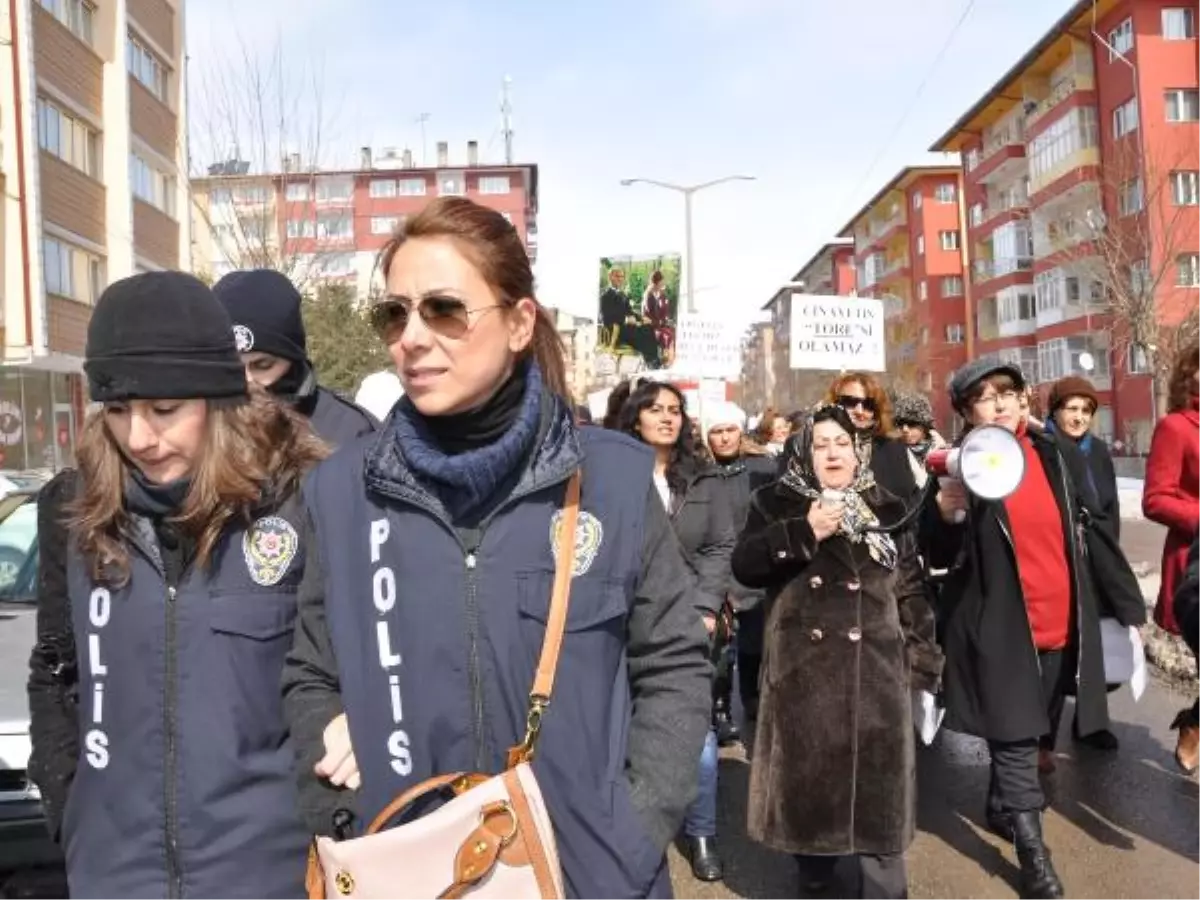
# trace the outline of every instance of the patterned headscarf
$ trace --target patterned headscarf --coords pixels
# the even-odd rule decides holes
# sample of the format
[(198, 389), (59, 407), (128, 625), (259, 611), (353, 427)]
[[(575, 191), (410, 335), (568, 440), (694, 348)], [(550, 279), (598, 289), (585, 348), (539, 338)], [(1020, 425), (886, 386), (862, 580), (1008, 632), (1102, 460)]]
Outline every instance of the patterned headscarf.
[(825, 491), (815, 474), (812, 445), (814, 424), (824, 421), (834, 421), (853, 437), (858, 466), (853, 482), (839, 492), (845, 507), (838, 532), (854, 543), (866, 542), (871, 557), (884, 568), (894, 569), (897, 559), (897, 550), (893, 540), (888, 534), (864, 529), (879, 525), (878, 517), (861, 496), (875, 486), (875, 477), (869, 465), (871, 444), (869, 436), (859, 436), (847, 412), (837, 405), (820, 405), (802, 423), (800, 429), (792, 439), (792, 453), (785, 472), (781, 479), (784, 485), (801, 496), (819, 503)]

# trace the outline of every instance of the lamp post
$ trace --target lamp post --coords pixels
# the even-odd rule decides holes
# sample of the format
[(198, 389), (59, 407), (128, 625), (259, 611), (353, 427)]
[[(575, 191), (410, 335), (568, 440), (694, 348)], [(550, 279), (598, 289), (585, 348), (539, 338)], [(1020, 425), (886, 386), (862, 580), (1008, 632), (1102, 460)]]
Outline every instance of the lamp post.
[(621, 179), (620, 184), (627, 187), (640, 183), (673, 191), (683, 194), (685, 203), (685, 246), (687, 287), (687, 310), (689, 315), (696, 315), (694, 299), (694, 276), (692, 226), (692, 198), (695, 193), (708, 188), (731, 181), (751, 181), (756, 180), (754, 176), (746, 175), (730, 175), (699, 184), (687, 186), (668, 183), (654, 179), (640, 178)]

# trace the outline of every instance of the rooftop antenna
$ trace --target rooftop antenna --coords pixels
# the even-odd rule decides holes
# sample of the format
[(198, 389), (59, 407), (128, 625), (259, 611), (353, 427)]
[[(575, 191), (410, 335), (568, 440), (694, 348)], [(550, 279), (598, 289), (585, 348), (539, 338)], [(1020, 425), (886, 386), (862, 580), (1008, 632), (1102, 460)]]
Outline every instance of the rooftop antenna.
[(415, 122), (420, 126), (421, 134), (422, 158), (422, 167), (426, 167), (428, 163), (426, 132), (426, 124), (430, 117), (430, 113), (424, 112), (416, 117)]
[(505, 162), (508, 166), (513, 164), (513, 132), (511, 118), (512, 108), (509, 96), (509, 89), (512, 82), (511, 76), (506, 75), (503, 80), (500, 109), (502, 117), (502, 131), (505, 147)]

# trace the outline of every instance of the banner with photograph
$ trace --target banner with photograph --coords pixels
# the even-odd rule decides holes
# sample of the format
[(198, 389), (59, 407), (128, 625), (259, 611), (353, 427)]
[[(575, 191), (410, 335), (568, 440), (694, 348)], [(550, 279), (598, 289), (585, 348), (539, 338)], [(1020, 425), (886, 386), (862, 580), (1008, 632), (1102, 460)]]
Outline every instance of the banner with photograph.
[(681, 274), (681, 256), (677, 254), (662, 254), (651, 256), (624, 256), (602, 257), (600, 261), (598, 296), (596, 372), (601, 375), (624, 376), (638, 372), (669, 367), (675, 356)]

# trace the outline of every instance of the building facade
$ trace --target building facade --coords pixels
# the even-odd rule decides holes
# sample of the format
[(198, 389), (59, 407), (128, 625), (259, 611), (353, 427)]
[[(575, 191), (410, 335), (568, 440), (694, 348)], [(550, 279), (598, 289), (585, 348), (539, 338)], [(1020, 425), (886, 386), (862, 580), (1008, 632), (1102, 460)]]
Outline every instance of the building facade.
[(775, 332), (771, 323), (759, 323), (752, 326), (747, 335), (742, 355), (741, 390), (739, 401), (749, 417), (761, 415), (767, 407), (777, 404), (774, 361)]
[(824, 245), (793, 277), (790, 284), (781, 288), (763, 308), (769, 312), (774, 338), (772, 342), (773, 397), (771, 402), (779, 409), (789, 412), (811, 406), (820, 399), (833, 373), (793, 370), (790, 363), (791, 311), (791, 295), (797, 292), (813, 294), (850, 296), (855, 294), (855, 280), (856, 276), (853, 243), (849, 241), (836, 241)]
[(1200, 273), (1200, 234), (1197, 230), (1198, 177), (1197, 6), (1171, 0), (1088, 0), (1077, 3), (930, 149), (961, 152), (966, 195), (976, 352), (997, 354), (1019, 364), (1044, 395), (1055, 380), (1071, 374), (1089, 378), (1101, 394), (1094, 432), (1129, 453), (1146, 453), (1153, 428), (1156, 398), (1146, 350), (1131, 332), (1130, 323), (1150, 313), (1157, 324), (1176, 325), (1196, 310)]
[(907, 167), (886, 184), (844, 227), (838, 237), (853, 239), (857, 294), (884, 299), (888, 386), (896, 390), (924, 393), (931, 399), (937, 424), (948, 434), (953, 432), (953, 415), (945, 389), (952, 372), (966, 361), (972, 351), (967, 319), (964, 235), (962, 225), (962, 178), (958, 166)]
[(107, 283), (143, 270), (190, 268), (187, 202), (183, 0), (17, 0), (0, 24), (0, 45), (12, 57), (0, 70), (0, 180), (4, 197), (0, 216), (3, 356), (0, 372), (0, 469), (59, 468), (73, 463), (75, 440), (86, 402), (81, 371), (90, 310)]
[(594, 319), (578, 316), (556, 309), (548, 310), (563, 343), (567, 386), (574, 400), (580, 404), (586, 404), (589, 392), (593, 390), (595, 379), (596, 326)]
[(283, 159), (278, 173), (254, 174), (236, 160), (212, 167), (210, 176), (192, 180), (196, 270), (215, 280), (238, 268), (267, 267), (283, 270), (302, 289), (321, 281), (349, 283), (364, 298), (373, 287), (378, 253), (405, 218), (417, 213), (436, 196), (464, 196), (502, 212), (519, 232), (532, 261), (537, 259), (537, 165), (498, 165), (479, 162), (476, 142), (469, 142), (464, 162), (452, 163), (447, 143), (437, 144), (437, 166), (424, 168), (414, 166), (411, 152), (388, 149), (377, 155), (369, 148), (362, 148), (359, 169), (307, 171), (297, 156)]

